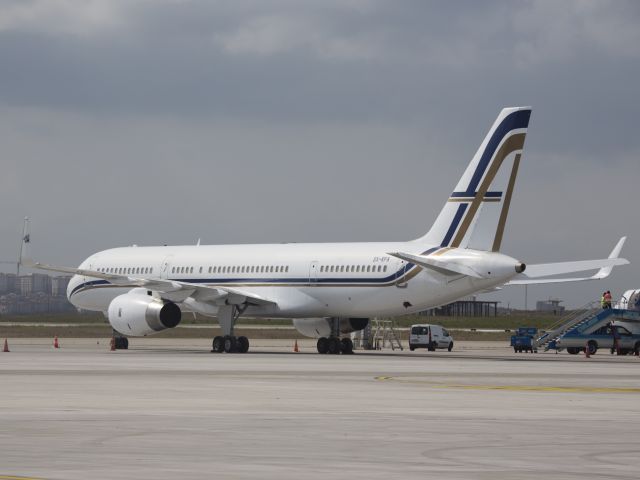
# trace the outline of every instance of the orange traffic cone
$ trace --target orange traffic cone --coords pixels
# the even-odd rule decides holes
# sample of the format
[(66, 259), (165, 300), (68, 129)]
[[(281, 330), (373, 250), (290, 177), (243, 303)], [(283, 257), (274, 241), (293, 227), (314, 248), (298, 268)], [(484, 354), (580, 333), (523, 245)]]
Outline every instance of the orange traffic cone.
[(294, 345), (293, 351), (296, 353), (300, 352), (299, 351), (297, 339), (296, 338)]
[(110, 347), (110, 351), (116, 351), (115, 342), (115, 337), (113, 337), (111, 338)]
[(8, 345), (8, 341), (5, 337), (3, 352), (7, 353), (10, 352)]
[(57, 335), (55, 336), (54, 337), (53, 347), (57, 349), (60, 348), (59, 345), (58, 339)]

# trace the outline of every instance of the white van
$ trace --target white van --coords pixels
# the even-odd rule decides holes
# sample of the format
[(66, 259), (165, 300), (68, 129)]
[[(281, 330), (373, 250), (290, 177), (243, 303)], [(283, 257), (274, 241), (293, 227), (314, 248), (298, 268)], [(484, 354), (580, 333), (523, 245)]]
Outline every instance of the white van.
[(411, 326), (411, 329), (409, 339), (409, 347), (411, 351), (417, 348), (425, 348), (429, 351), (434, 351), (437, 349), (446, 349), (451, 352), (453, 345), (453, 339), (447, 330), (440, 325), (422, 324), (416, 324)]

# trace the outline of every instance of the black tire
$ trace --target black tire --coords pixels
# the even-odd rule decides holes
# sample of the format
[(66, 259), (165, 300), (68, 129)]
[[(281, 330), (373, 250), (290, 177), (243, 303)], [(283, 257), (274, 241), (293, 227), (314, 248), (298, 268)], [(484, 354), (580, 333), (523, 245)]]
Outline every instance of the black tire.
[(341, 341), (341, 350), (342, 354), (353, 354), (353, 343), (351, 339), (349, 338), (343, 338)]
[(598, 347), (597, 342), (593, 340), (590, 340), (587, 345), (587, 348), (589, 348), (589, 354), (592, 355), (596, 354)]
[(517, 347), (514, 346), (514, 353), (518, 353), (518, 351)]
[(339, 354), (341, 350), (341, 342), (339, 338), (336, 337), (332, 337), (328, 339), (328, 353), (333, 354)]
[(448, 347), (448, 351), (451, 352), (453, 348), (454, 343), (455, 342), (451, 341)]
[(639, 355), (640, 353), (640, 340), (638, 343), (637, 341), (634, 347), (633, 352), (635, 355)]
[(323, 354), (329, 353), (328, 352), (328, 346), (329, 342), (327, 338), (325, 337), (320, 337), (317, 342), (317, 347), (318, 353)]
[(416, 348), (412, 346), (408, 347), (410, 348), (410, 351), (414, 351), (415, 349)]
[(581, 349), (577, 347), (569, 347), (566, 349), (569, 354), (574, 355), (579, 354)]
[(241, 336), (237, 338), (237, 351), (240, 353), (247, 353), (249, 349), (250, 344), (248, 338), (245, 336)]
[(224, 341), (223, 337), (219, 336), (217, 336), (213, 339), (212, 346), (212, 352), (215, 353), (220, 353), (224, 351)]
[(226, 335), (224, 338), (224, 351), (227, 353), (233, 353), (237, 351), (237, 344), (236, 337), (230, 335)]

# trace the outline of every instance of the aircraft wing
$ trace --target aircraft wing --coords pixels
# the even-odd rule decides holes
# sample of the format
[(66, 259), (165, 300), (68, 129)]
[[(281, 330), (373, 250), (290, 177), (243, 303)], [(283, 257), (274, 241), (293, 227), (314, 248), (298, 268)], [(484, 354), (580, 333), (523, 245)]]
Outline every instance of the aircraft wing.
[(113, 284), (126, 286), (141, 287), (160, 293), (162, 297), (175, 302), (182, 302), (191, 296), (200, 301), (217, 303), (233, 297), (234, 303), (247, 303), (253, 305), (276, 305), (274, 301), (244, 290), (225, 286), (211, 286), (179, 281), (156, 278), (144, 278), (133, 276), (111, 274), (85, 269), (55, 266), (34, 261), (24, 257), (21, 262), (25, 267), (84, 276), (106, 280)]
[[(622, 237), (618, 242), (607, 259), (541, 264), (527, 265), (526, 270), (515, 278), (506, 284), (507, 285), (547, 284), (554, 283), (561, 283), (594, 280), (607, 278), (611, 273), (614, 266), (625, 265), (631, 263), (623, 258), (618, 258), (627, 237)], [(564, 278), (542, 278), (558, 275), (580, 272), (599, 269), (593, 276)]]

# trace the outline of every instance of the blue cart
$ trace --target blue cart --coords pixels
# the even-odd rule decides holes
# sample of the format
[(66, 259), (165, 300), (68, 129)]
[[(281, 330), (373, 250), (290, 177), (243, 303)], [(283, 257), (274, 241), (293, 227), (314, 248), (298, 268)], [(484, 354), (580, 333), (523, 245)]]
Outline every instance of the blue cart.
[(511, 345), (514, 349), (514, 353), (520, 353), (524, 352), (537, 353), (537, 349), (534, 345), (534, 339), (537, 335), (538, 329), (534, 327), (521, 327), (517, 329), (516, 334), (511, 336)]

